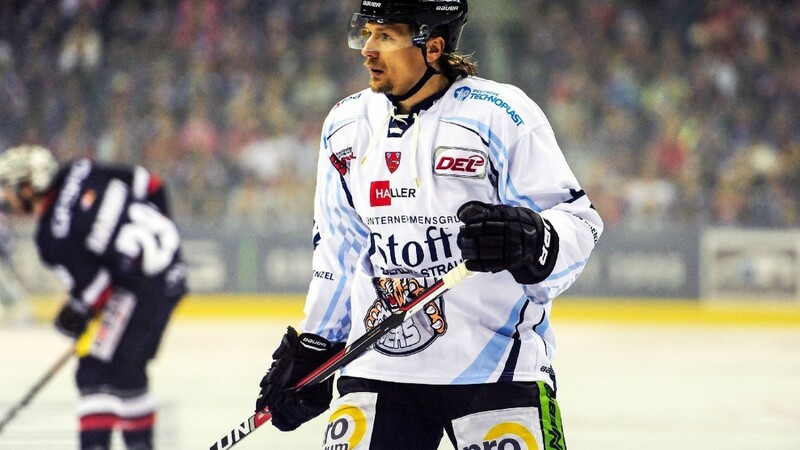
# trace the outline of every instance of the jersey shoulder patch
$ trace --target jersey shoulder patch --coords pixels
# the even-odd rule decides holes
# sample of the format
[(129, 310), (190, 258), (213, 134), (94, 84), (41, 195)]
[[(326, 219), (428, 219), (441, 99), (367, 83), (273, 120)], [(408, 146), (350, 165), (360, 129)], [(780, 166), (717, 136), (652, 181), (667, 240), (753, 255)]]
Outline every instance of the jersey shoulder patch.
[(489, 115), (505, 121), (513, 127), (521, 129), (540, 124), (544, 120), (544, 115), (535, 103), (521, 90), (511, 85), (499, 83), (475, 77), (456, 82), (445, 97), (447, 101), (454, 102), (452, 109), (464, 110), (478, 117), (485, 117)]

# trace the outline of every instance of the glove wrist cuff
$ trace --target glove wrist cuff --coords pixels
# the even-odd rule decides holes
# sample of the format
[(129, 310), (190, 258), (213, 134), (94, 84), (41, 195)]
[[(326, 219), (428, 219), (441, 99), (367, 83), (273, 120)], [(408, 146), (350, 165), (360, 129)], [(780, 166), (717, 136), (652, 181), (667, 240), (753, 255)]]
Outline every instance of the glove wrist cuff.
[(323, 337), (310, 333), (303, 333), (298, 336), (299, 344), (305, 350), (320, 352), (321, 353), (330, 351), (333, 347), (335, 345)]
[(541, 225), (537, 231), (533, 249), (529, 262), (526, 266), (516, 269), (509, 269), (509, 271), (517, 282), (521, 284), (535, 284), (545, 280), (551, 274), (554, 269), (559, 251), (559, 237), (555, 229), (548, 220), (539, 216)]

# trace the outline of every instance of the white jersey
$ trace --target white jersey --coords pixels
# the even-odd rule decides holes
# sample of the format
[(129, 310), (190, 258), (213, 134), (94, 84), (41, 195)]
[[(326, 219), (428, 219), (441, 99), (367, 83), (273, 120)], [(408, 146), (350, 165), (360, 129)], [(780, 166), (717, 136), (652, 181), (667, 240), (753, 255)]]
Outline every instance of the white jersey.
[(366, 89), (339, 102), (328, 115), (323, 127), (315, 197), (313, 273), (301, 329), (337, 342), (352, 342), (390, 313), (378, 296), (379, 291), (401, 298), (404, 293), (416, 293), (462, 261), (457, 241), (460, 223), (455, 213), (468, 200), (528, 207), (548, 219), (560, 237), (560, 250), (554, 270), (546, 280), (534, 285), (519, 285), (508, 272), (476, 274), (443, 295), (342, 370), (343, 375), (398, 382), (430, 384), (469, 384), (502, 381), (551, 381), (554, 338), (549, 319), (551, 300), (570, 286), (580, 274), (603, 229), (602, 221), (575, 179), (540, 108), (519, 89), (472, 76), (453, 83), (447, 91), (422, 103), (411, 115), (396, 115), (386, 96)]

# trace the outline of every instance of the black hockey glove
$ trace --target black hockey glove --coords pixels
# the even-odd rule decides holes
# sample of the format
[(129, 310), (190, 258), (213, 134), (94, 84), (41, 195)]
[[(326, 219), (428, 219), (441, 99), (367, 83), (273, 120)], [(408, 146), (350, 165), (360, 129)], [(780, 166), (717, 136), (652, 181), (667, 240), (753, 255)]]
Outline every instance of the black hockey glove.
[(91, 317), (90, 309), (79, 300), (72, 298), (62, 307), (55, 320), (55, 327), (61, 333), (69, 337), (76, 338), (83, 334)]
[(321, 337), (310, 333), (304, 333), (298, 336), (296, 331), (292, 327), (288, 327), (287, 332), (283, 337), (279, 346), (272, 356), (274, 360), (260, 384), (261, 390), (255, 406), (257, 413), (268, 407), (272, 415), (272, 424), (281, 431), (291, 431), (327, 410), (332, 400), (333, 384), (333, 376), (320, 383), (298, 389), (293, 388), (294, 384), (317, 368), (343, 348), (344, 344), (333, 344)]
[(537, 213), (527, 208), (504, 205), (490, 205), (474, 200), (462, 205), (456, 214), (463, 223), (458, 238), (458, 243), (469, 270), (495, 273), (507, 269), (519, 284), (533, 284), (541, 282), (549, 276), (555, 265), (559, 248), (559, 238), (551, 224)]

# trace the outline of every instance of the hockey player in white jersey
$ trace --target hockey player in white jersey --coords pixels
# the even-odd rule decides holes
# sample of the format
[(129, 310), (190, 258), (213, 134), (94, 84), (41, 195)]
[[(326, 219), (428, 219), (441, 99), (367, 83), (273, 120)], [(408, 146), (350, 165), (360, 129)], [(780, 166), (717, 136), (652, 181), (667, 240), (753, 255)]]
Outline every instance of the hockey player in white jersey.
[(543, 111), (517, 87), (478, 78), (475, 63), (456, 52), (467, 14), (467, 0), (363, 0), (350, 25), (349, 46), (362, 52), (370, 79), (369, 88), (343, 99), (330, 111), (322, 130), (315, 202), (313, 272), (299, 334), (290, 327), (273, 356), (274, 361), (261, 383), (257, 412), (268, 406), (277, 429), (290, 430), (330, 408), (333, 380), (298, 390), (289, 387), (348, 343), (365, 334), (403, 302), (462, 261), (476, 274), (431, 303), (342, 370), (336, 384), (340, 395), (332, 406), (323, 448), (436, 450), (445, 433), (455, 449), (566, 449), (556, 394), (555, 340), (549, 317), (553, 299), (577, 280), (603, 229), (603, 223), (568, 166)]

